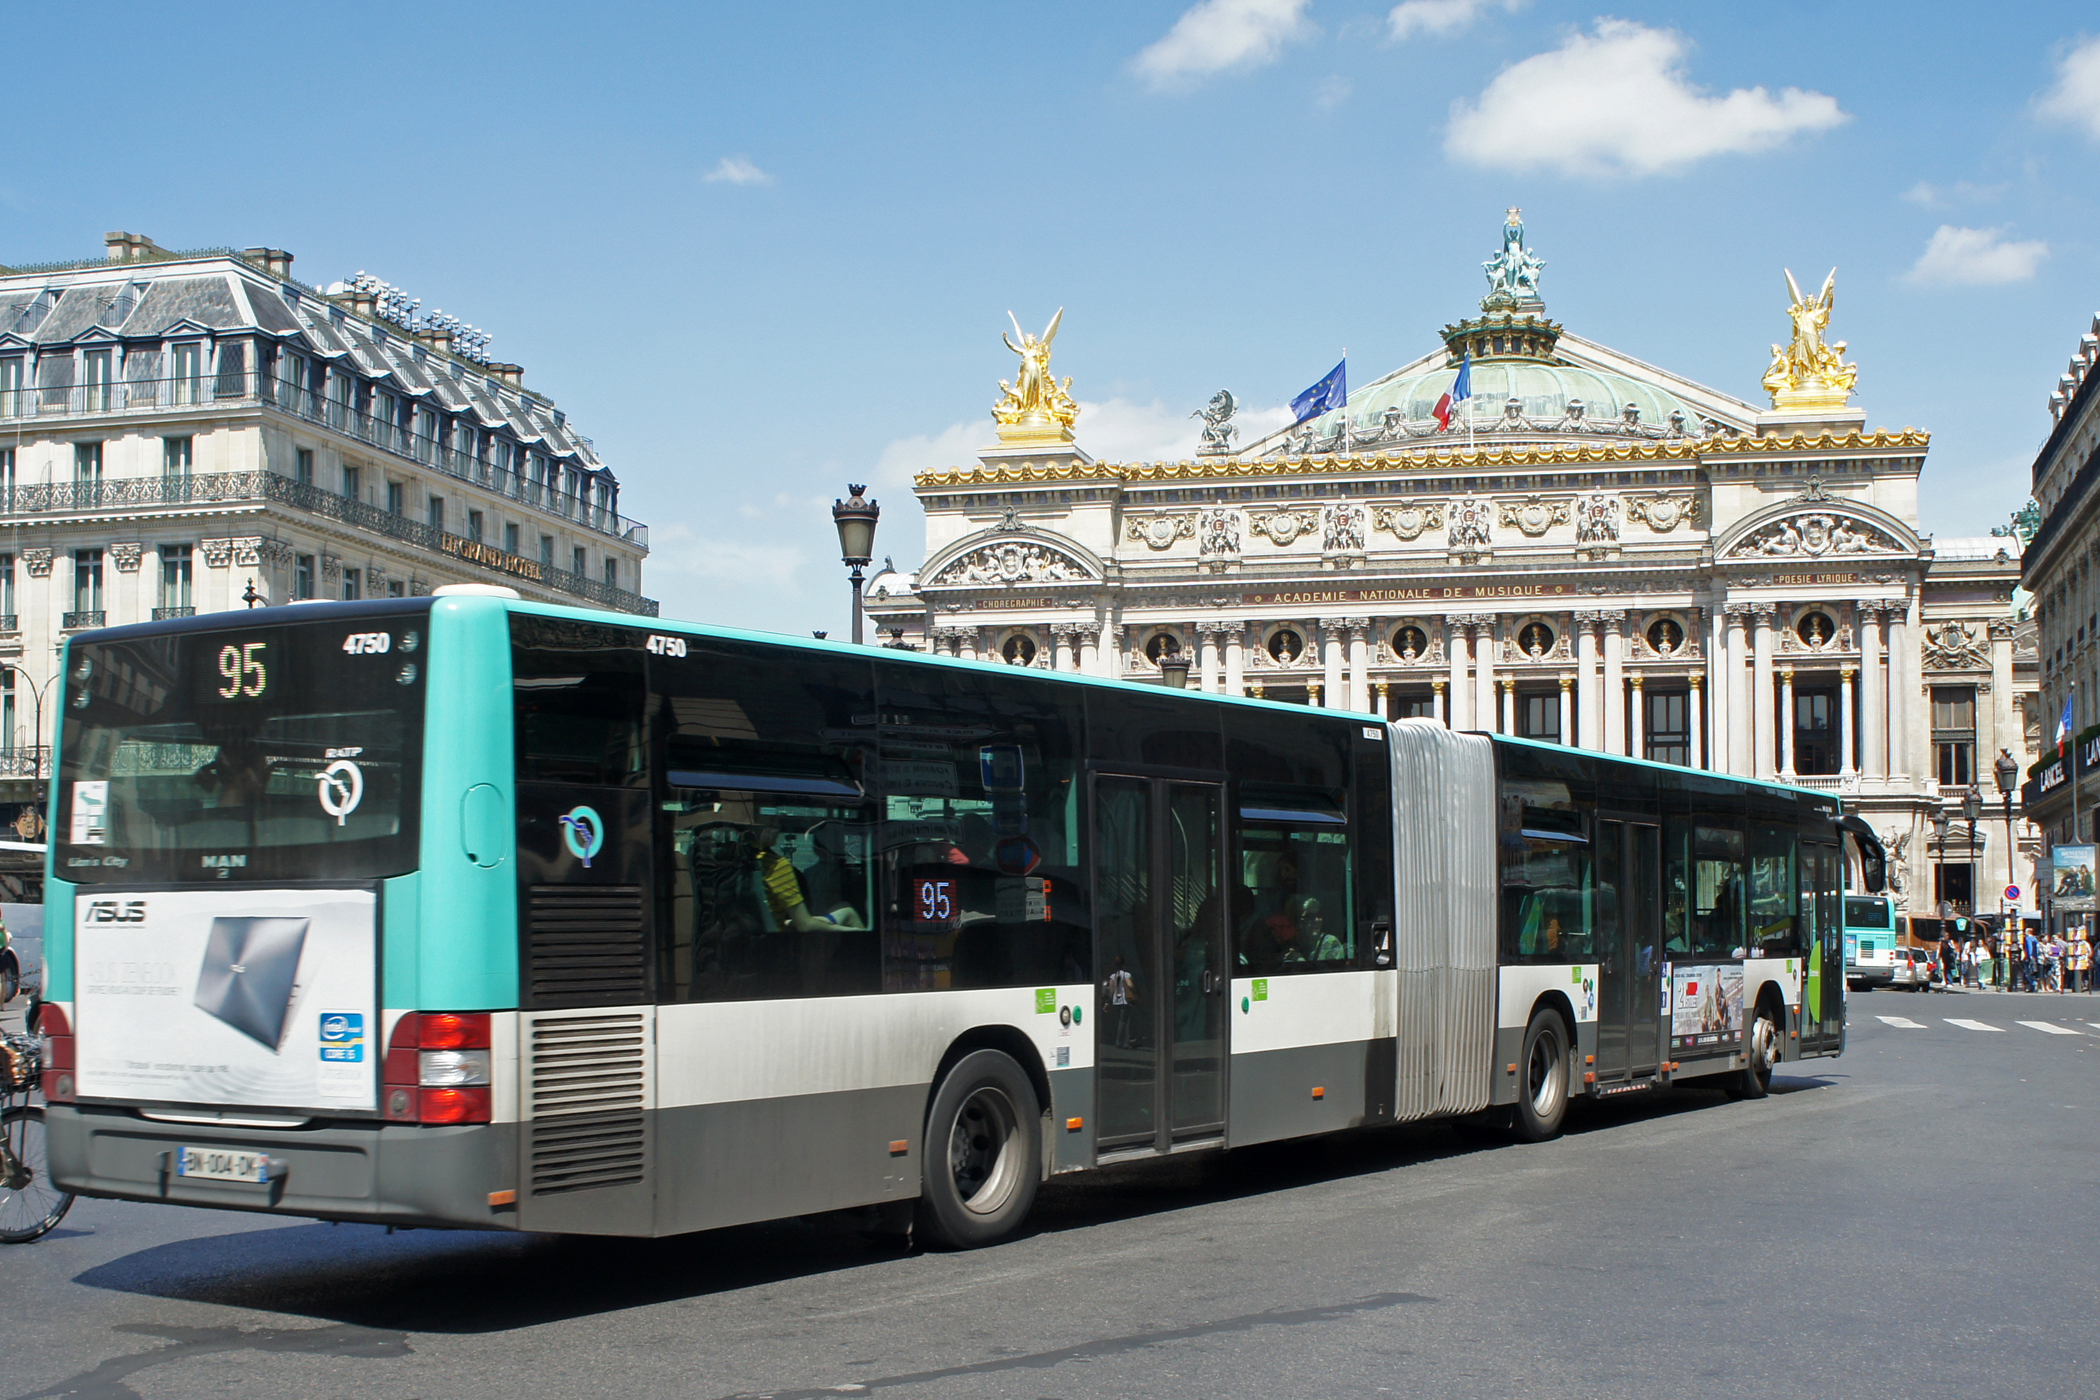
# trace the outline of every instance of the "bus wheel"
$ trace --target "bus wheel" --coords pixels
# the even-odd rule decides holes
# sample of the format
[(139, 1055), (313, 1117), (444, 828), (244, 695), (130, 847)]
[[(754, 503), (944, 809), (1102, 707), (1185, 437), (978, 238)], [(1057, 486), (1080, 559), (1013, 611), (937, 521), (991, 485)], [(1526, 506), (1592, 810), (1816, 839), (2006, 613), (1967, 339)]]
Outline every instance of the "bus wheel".
[(936, 1248), (967, 1249), (997, 1242), (1019, 1227), (1031, 1208), (1041, 1176), (1042, 1141), (1040, 1108), (1028, 1076), (1012, 1058), (996, 1050), (972, 1051), (953, 1066), (936, 1092), (927, 1121), (923, 1178), (916, 1223), (918, 1233)]
[(1780, 1040), (1778, 1025), (1767, 1009), (1760, 1008), (1752, 1025), (1745, 1051), (1747, 1063), (1729, 1087), (1732, 1097), (1747, 1099), (1763, 1098), (1767, 1095)]
[(1521, 1064), (1523, 1072), (1513, 1119), (1515, 1134), (1521, 1141), (1536, 1142), (1550, 1139), (1560, 1134), (1568, 1103), (1569, 1057), (1564, 1023), (1556, 1012), (1543, 1009), (1534, 1016), (1525, 1034)]

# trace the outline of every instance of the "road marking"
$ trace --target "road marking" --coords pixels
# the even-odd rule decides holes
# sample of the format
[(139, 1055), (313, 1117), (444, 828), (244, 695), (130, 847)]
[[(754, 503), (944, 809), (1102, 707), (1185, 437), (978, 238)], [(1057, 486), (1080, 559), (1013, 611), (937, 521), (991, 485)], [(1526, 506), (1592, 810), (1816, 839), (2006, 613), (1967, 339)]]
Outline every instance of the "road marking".
[(1905, 1029), (1925, 1029), (1924, 1025), (1904, 1017), (1892, 1016), (1878, 1016), (1877, 1019), (1890, 1026)]
[(2003, 1033), (2003, 1028), (1992, 1026), (1975, 1020), (1956, 1018), (1944, 1018), (1950, 1024), (1972, 1031), (1985, 1031)]
[(2023, 1020), (2015, 1023), (2043, 1032), (2056, 1035), (2079, 1036), (2081, 1033), (2063, 1026), (2045, 1022)]

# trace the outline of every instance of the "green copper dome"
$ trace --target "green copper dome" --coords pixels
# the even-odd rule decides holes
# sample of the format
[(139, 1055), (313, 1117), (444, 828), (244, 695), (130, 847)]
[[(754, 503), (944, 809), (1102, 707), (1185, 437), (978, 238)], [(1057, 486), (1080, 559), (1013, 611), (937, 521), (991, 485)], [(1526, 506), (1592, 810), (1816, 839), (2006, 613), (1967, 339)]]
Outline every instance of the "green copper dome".
[(1351, 394), (1346, 407), (1320, 416), (1293, 433), (1290, 450), (1298, 450), (1306, 428), (1311, 428), (1317, 451), (1343, 450), (1337, 442), (1345, 415), (1358, 446), (1381, 440), (1464, 434), (1469, 418), (1475, 431), (1554, 433), (1575, 430), (1590, 434), (1654, 438), (1702, 435), (1705, 427), (1694, 409), (1658, 386), (1610, 372), (1534, 360), (1496, 359), (1472, 364), (1472, 398), (1461, 405), (1448, 433), (1439, 427), (1432, 411), (1457, 378), (1456, 367), (1440, 367), (1379, 381)]

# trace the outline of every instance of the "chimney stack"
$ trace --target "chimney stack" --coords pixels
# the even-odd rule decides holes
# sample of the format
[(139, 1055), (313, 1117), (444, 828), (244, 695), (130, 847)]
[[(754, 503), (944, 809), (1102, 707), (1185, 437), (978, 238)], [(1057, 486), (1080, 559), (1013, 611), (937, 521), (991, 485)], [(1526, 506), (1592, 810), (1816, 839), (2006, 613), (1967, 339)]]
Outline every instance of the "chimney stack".
[(284, 250), (264, 247), (255, 247), (243, 250), (243, 255), (248, 261), (261, 265), (265, 271), (274, 276), (289, 278), (291, 274), (291, 265), (294, 259), (292, 254)]
[(522, 366), (514, 363), (492, 363), (486, 366), (488, 373), (510, 386), (516, 388), (522, 388), (523, 373)]
[(149, 261), (153, 255), (165, 253), (149, 236), (122, 231), (111, 231), (104, 233), (108, 262), (132, 263)]

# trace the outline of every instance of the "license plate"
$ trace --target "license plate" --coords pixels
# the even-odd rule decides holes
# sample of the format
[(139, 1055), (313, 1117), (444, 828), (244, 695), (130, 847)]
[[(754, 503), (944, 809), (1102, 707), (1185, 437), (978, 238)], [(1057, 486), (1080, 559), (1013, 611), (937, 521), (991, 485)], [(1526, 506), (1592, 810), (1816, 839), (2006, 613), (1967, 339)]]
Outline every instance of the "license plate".
[(267, 1155), (262, 1153), (214, 1148), (181, 1147), (176, 1158), (177, 1175), (183, 1178), (256, 1184), (266, 1184), (270, 1181)]

